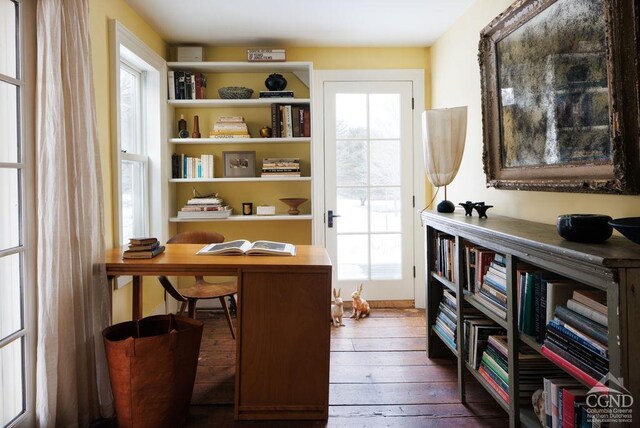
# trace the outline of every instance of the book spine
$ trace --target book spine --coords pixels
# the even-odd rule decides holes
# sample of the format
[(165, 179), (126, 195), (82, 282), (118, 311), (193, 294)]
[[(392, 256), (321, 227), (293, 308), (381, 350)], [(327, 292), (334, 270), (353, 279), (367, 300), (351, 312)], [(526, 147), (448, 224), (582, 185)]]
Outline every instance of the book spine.
[(167, 77), (168, 85), (168, 97), (171, 101), (176, 99), (175, 80), (175, 72), (173, 71), (168, 71), (168, 79)]
[(497, 383), (493, 380), (481, 364), (478, 372), (489, 385), (502, 399), (505, 403), (509, 403), (509, 398), (507, 393), (499, 387)]
[(561, 320), (579, 329), (592, 338), (601, 343), (608, 344), (608, 333), (603, 327), (583, 316), (572, 311), (564, 306), (558, 306), (555, 311), (556, 316)]
[(555, 320), (551, 320), (548, 324), (547, 329), (557, 331), (561, 335), (578, 344), (584, 347), (588, 350), (601, 356), (604, 358), (608, 358), (608, 354), (607, 350), (599, 347), (585, 338), (580, 336)]
[(279, 105), (277, 104), (271, 104), (271, 111), (272, 129), (273, 137), (279, 138), (281, 137), (280, 133), (279, 120), (278, 113), (279, 115)]
[(540, 306), (541, 296), (541, 281), (539, 278), (534, 285), (534, 311), (533, 333), (533, 337), (538, 341), (540, 336), (541, 310)]
[(432, 327), (438, 334), (441, 339), (445, 341), (448, 345), (454, 349), (456, 349), (456, 345), (454, 341), (446, 334), (440, 325), (436, 324)]
[(607, 356), (603, 356), (601, 352), (590, 347), (585, 346), (580, 342), (574, 340), (563, 332), (556, 329), (550, 326), (546, 337), (552, 339), (556, 342), (575, 349), (591, 360), (592, 359), (599, 364), (608, 367), (609, 361)]
[(482, 362), (497, 375), (499, 376), (502, 381), (507, 385), (509, 381), (507, 372), (502, 369), (493, 359), (487, 352), (483, 353)]
[(306, 106), (303, 110), (303, 137), (310, 137), (311, 135), (311, 121), (310, 108)]
[(562, 368), (577, 379), (585, 384), (590, 387), (593, 387), (600, 384), (597, 380), (579, 368), (569, 362), (548, 348), (546, 344), (541, 347), (541, 353), (550, 360), (557, 365)]
[(547, 306), (547, 282), (543, 280), (541, 281), (540, 300), (540, 317), (539, 334), (537, 338), (536, 338), (538, 343), (543, 343), (546, 331), (546, 327), (548, 320), (546, 315), (547, 311), (546, 304)]
[(567, 307), (577, 313), (605, 327), (608, 327), (608, 321), (607, 316), (573, 299), (569, 299), (567, 303)]
[(551, 344), (553, 346), (548, 346), (553, 350), (557, 350), (559, 354), (569, 361), (574, 363), (595, 378), (599, 378), (608, 371), (608, 362), (603, 362), (601, 358), (597, 357), (593, 354), (590, 354), (579, 348), (575, 344), (566, 341), (562, 338), (550, 332), (547, 336), (545, 344)]

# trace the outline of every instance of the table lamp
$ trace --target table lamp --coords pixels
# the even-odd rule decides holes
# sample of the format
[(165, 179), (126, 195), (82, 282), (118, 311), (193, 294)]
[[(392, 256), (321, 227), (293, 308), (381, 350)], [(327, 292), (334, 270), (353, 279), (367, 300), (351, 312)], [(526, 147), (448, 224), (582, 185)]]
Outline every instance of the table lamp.
[(446, 186), (452, 182), (458, 171), (463, 155), (466, 135), (467, 121), (467, 106), (427, 110), (422, 115), (425, 172), (431, 183), (438, 188), (444, 186), (444, 200), (437, 205), (437, 212), (451, 213), (455, 211), (455, 206), (452, 202), (447, 200)]

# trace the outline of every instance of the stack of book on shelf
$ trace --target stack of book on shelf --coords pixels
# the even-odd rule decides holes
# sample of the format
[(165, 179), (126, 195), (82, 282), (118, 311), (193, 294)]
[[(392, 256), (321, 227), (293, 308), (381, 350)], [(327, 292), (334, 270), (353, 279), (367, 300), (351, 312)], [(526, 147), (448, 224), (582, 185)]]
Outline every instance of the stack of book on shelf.
[(489, 336), (494, 335), (506, 335), (506, 330), (487, 318), (480, 316), (475, 319), (471, 319), (465, 316), (464, 328), (465, 330), (465, 349), (467, 350), (466, 359), (469, 365), (476, 370), (479, 368), (482, 356), (487, 346)]
[[(507, 336), (491, 335), (488, 339), (486, 348), (482, 355), (478, 372), (487, 382), (492, 389), (507, 403), (509, 402), (509, 377)], [(518, 393), (520, 401), (531, 403), (531, 397), (536, 390), (542, 388), (542, 376), (557, 376), (563, 373), (560, 369), (530, 347), (522, 344), (518, 357), (519, 367), (518, 376), (519, 386)]]
[[(480, 247), (466, 244), (464, 253), (465, 255), (465, 277), (464, 284), (466, 290), (472, 293), (479, 293), (482, 285), (484, 276), (488, 270), (491, 263), (495, 258), (496, 253), (495, 251)], [(502, 270), (506, 271), (506, 266)]]
[(591, 418), (587, 411), (586, 398), (588, 391), (584, 386), (572, 378), (564, 377), (549, 378), (545, 377), (543, 380), (544, 390), (544, 407), (546, 427), (589, 427), (593, 426)]
[(209, 138), (251, 138), (247, 125), (244, 120), (243, 116), (223, 116), (218, 118), (209, 134)]
[(168, 71), (168, 94), (170, 100), (201, 99), (205, 99), (204, 89), (207, 83), (207, 76), (200, 72), (178, 71)]
[(145, 259), (152, 258), (161, 253), (165, 250), (165, 246), (161, 245), (157, 238), (151, 237), (144, 237), (140, 238), (132, 238), (129, 240), (128, 249), (123, 252), (123, 259)]
[(172, 178), (214, 178), (214, 155), (210, 154), (203, 154), (198, 157), (193, 157), (182, 154), (172, 154)]
[(440, 303), (435, 324), (433, 328), (446, 343), (453, 349), (457, 349), (456, 340), (457, 318), (457, 306), (456, 299), (449, 290), (443, 290), (443, 297)]
[(271, 104), (272, 127), (273, 137), (286, 138), (307, 137), (311, 137), (311, 123), (310, 108), (308, 104), (304, 105), (288, 104)]
[[(592, 386), (596, 385), (609, 371), (608, 336), (606, 297), (606, 292), (597, 290), (574, 290), (572, 299), (565, 305), (557, 306), (554, 313), (555, 317), (551, 319), (546, 327), (545, 339), (542, 348), (542, 353), (575, 377), (586, 384)], [(575, 308), (587, 315), (581, 315)]]
[(300, 158), (264, 158), (263, 160), (261, 177), (280, 176), (290, 176), (299, 177), (301, 176), (300, 167)]
[(260, 91), (259, 94), (259, 98), (294, 98), (294, 92), (292, 91), (283, 90), (281, 91)]
[(537, 267), (519, 263), (517, 271), (517, 296), (518, 306), (517, 311), (519, 331), (531, 337), (539, 343), (544, 341), (547, 322), (553, 318), (555, 307), (567, 303), (573, 291), (585, 287), (584, 285), (549, 272), (541, 271)]
[[(507, 319), (507, 274), (506, 259), (502, 254), (494, 253), (492, 260), (481, 253), (479, 266), (476, 270), (476, 274), (481, 273), (479, 290), (476, 291), (476, 295), (488, 309), (495, 313), (503, 319)], [(488, 264), (486, 262), (490, 260)]]
[(178, 218), (184, 219), (203, 218), (208, 218), (212, 219), (219, 218), (225, 218), (229, 217), (233, 209), (226, 205), (222, 199), (216, 196), (216, 197), (193, 198), (188, 200), (186, 205), (178, 212)]
[(435, 269), (437, 274), (447, 280), (452, 282), (456, 282), (456, 273), (454, 260), (456, 251), (455, 238), (451, 235), (439, 232), (436, 232), (435, 247), (434, 251), (435, 257)]

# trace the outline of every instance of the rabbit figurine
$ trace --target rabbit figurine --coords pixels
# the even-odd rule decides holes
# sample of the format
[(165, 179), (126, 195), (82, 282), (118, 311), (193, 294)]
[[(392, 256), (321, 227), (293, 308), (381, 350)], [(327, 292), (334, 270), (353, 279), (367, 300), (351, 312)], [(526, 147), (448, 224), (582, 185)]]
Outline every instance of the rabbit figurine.
[(357, 320), (366, 316), (370, 315), (370, 307), (367, 301), (361, 298), (361, 293), (363, 287), (361, 283), (357, 288), (357, 290), (352, 293), (353, 305), (353, 311), (350, 318), (354, 318)]
[(336, 290), (334, 287), (333, 292), (335, 302), (331, 306), (331, 312), (332, 322), (335, 327), (344, 326), (342, 320), (344, 313), (343, 305), (343, 301), (340, 295), (341, 289)]

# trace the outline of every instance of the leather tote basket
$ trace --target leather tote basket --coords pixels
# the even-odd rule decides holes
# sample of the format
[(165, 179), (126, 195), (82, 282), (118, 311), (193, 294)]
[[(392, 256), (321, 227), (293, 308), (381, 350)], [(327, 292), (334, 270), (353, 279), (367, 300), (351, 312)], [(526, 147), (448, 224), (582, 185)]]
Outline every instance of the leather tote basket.
[(140, 320), (120, 323), (106, 328), (103, 332), (103, 336), (114, 398), (119, 428), (134, 427), (175, 427), (185, 425), (194, 384), (204, 322), (185, 317), (178, 317), (171, 314), (147, 317)]

